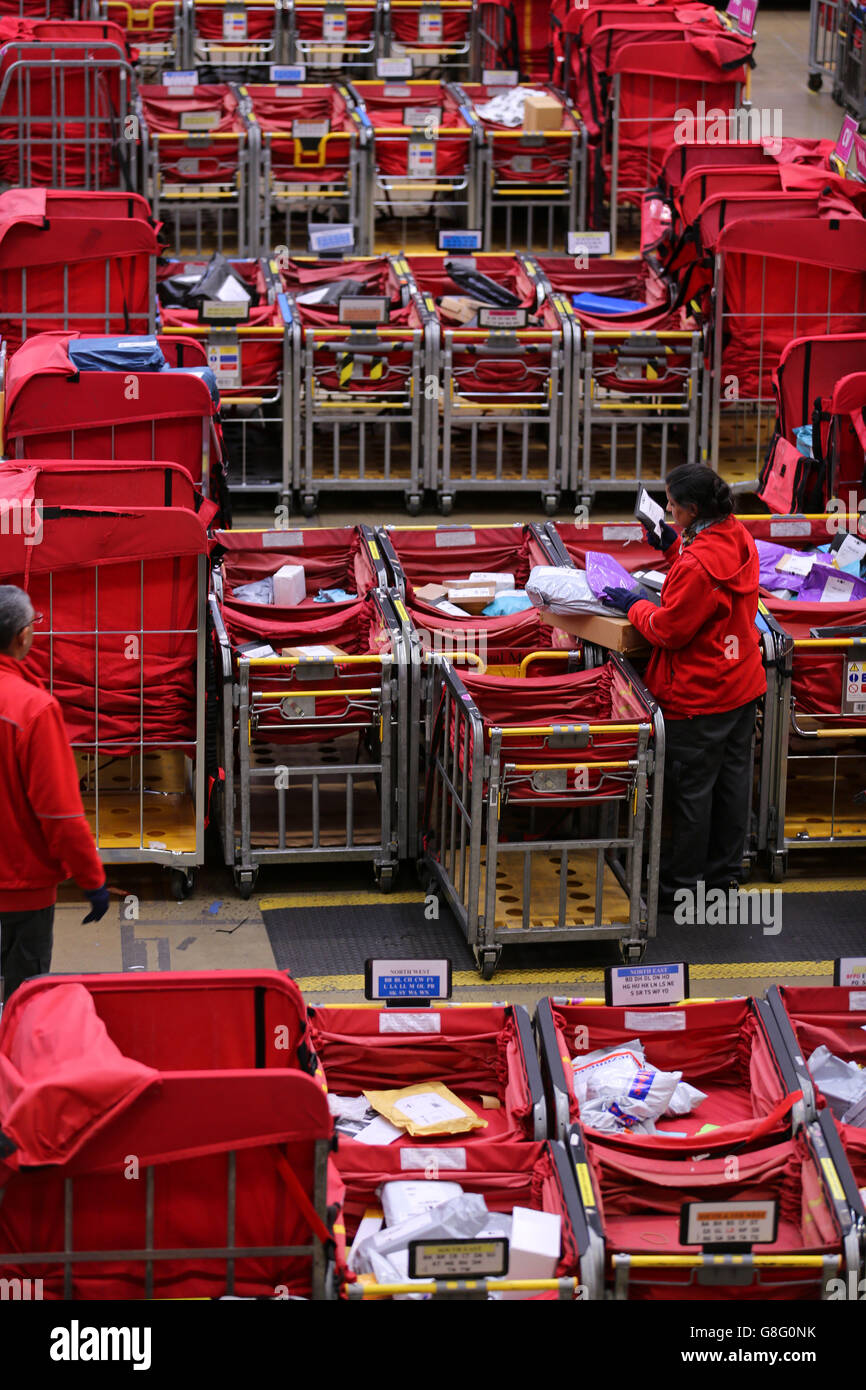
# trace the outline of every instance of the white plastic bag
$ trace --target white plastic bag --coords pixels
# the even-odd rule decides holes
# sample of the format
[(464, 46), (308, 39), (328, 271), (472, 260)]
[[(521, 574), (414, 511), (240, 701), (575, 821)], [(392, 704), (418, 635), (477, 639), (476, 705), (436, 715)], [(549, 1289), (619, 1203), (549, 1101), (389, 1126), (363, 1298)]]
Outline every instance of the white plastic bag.
[(537, 566), (532, 569), (526, 585), (526, 592), (534, 606), (559, 614), (583, 613), (610, 614), (610, 608), (600, 603), (590, 587), (585, 572), (569, 568), (552, 566)]

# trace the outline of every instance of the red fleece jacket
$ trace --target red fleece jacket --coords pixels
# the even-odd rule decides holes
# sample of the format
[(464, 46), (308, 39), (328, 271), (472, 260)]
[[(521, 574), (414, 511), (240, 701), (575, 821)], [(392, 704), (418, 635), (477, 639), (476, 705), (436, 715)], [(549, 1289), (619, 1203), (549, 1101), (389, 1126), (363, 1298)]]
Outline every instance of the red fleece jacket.
[(83, 891), (93, 891), (103, 885), (106, 875), (84, 813), (76, 767), (59, 704), (51, 694), (13, 658), (0, 654), (0, 911), (36, 910), (55, 903), (58, 883), (72, 876)]
[(755, 619), (758, 607), (759, 561), (754, 541), (736, 517), (731, 516), (700, 531), (688, 546), (678, 539), (666, 554), (675, 556), (662, 587), (660, 608), (645, 600), (632, 605), (628, 618), (654, 647), (646, 673), (646, 685), (659, 701), (666, 717), (675, 718), (726, 712), (741, 706), (765, 693), (766, 682)]

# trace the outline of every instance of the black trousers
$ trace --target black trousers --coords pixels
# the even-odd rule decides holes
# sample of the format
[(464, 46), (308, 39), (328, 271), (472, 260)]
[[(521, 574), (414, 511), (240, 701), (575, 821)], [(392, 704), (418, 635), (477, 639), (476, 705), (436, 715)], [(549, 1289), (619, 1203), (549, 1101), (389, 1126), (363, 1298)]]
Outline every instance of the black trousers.
[(665, 721), (664, 803), (668, 834), (662, 848), (659, 883), (661, 905), (680, 888), (692, 889), (700, 879), (709, 887), (726, 887), (734, 879), (739, 880), (748, 825), (752, 772), (752, 748), (757, 702), (753, 701), (729, 712)]
[(7, 1001), (13, 992), (25, 979), (48, 973), (50, 969), (53, 940), (54, 904), (47, 907), (30, 911), (3, 911), (0, 915), (0, 971), (4, 984), (4, 997)]

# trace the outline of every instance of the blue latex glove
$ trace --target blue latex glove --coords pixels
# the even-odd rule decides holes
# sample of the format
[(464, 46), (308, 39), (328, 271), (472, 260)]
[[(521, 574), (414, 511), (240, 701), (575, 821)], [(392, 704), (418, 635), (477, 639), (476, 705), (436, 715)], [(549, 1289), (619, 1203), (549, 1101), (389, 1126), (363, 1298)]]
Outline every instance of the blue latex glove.
[(632, 605), (639, 601), (648, 599), (649, 595), (644, 589), (632, 590), (622, 588), (606, 587), (604, 591), (605, 601), (625, 615), (629, 613)]
[(664, 553), (678, 538), (677, 531), (666, 523), (662, 521), (660, 537), (643, 523), (647, 542), (654, 549)]
[(91, 912), (83, 919), (82, 924), (98, 921), (107, 913), (110, 905), (110, 898), (107, 880), (99, 889), (86, 892), (85, 895), (91, 906)]

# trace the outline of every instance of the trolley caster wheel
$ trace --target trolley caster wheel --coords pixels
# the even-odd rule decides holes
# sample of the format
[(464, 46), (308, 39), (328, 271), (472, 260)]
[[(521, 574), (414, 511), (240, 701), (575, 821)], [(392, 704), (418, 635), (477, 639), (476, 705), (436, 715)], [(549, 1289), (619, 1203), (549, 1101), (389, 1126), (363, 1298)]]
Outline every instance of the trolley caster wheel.
[(553, 516), (557, 513), (559, 506), (559, 498), (558, 494), (549, 494), (544, 496), (543, 501), (543, 505), (544, 511), (547, 516)]
[(183, 902), (193, 891), (195, 879), (194, 872), (175, 869), (171, 871), (172, 889), (173, 896), (177, 902)]
[(813, 73), (809, 75), (807, 84), (808, 88), (811, 92), (817, 92), (821, 90), (823, 83), (822, 73)]
[(740, 879), (740, 883), (744, 884), (749, 882), (752, 876), (753, 868), (751, 860), (746, 860), (741, 864)]
[(787, 875), (787, 854), (772, 855), (769, 862), (769, 876), (772, 883), (781, 883)]
[(441, 515), (448, 516), (452, 513), (453, 507), (453, 497), (449, 495), (441, 495), (438, 499), (437, 507)]
[(255, 884), (257, 876), (255, 872), (247, 871), (236, 871), (234, 873), (234, 882), (236, 890), (243, 900), (247, 900), (251, 897)]
[(486, 981), (492, 980), (498, 966), (501, 952), (495, 951), (486, 951), (482, 953), (479, 962), (479, 967), (482, 979)]
[(389, 894), (394, 890), (396, 876), (393, 866), (383, 866), (377, 871), (376, 878), (378, 887), (381, 893), (385, 894)]
[(406, 507), (407, 513), (411, 516), (418, 516), (422, 510), (422, 499), (420, 495), (416, 494), (411, 494), (406, 499)]
[(302, 514), (309, 519), (315, 516), (318, 509), (316, 496), (312, 494), (307, 494), (302, 497), (301, 504)]
[(642, 941), (620, 941), (620, 953), (623, 964), (640, 964), (644, 957), (646, 950), (646, 942)]

